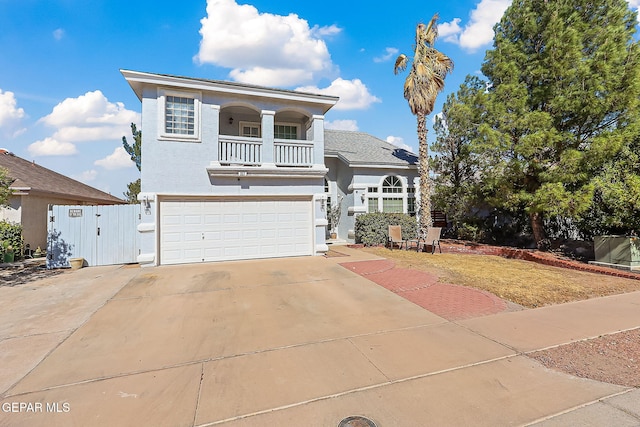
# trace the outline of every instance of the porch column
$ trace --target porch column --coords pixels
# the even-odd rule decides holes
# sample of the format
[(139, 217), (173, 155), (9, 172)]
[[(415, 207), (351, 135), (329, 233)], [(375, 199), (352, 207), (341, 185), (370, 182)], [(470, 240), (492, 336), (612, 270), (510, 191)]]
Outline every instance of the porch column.
[(274, 166), (274, 127), (275, 111), (267, 110), (262, 110), (261, 115), (262, 144), (262, 166)]
[(313, 115), (312, 118), (311, 126), (309, 130), (309, 135), (312, 139), (314, 144), (313, 147), (313, 163), (317, 165), (322, 165), (324, 168), (324, 115)]

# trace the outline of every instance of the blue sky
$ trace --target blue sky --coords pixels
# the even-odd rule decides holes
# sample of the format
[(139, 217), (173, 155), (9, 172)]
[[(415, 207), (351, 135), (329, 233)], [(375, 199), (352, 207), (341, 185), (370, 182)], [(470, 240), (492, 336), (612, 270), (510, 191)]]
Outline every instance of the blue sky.
[[(375, 7), (371, 2), (326, 0), (320, 3), (292, 1), (190, 0), (177, 3), (160, 0), (0, 0), (0, 146), (20, 156), (122, 198), (127, 183), (140, 177), (137, 170), (122, 148), (121, 137), (126, 135), (131, 142), (130, 122), (140, 123), (141, 104), (118, 70), (122, 69), (241, 82), (341, 96), (341, 100), (326, 116), (326, 127), (362, 131), (417, 152), (416, 121), (402, 95), (405, 74), (393, 75), (393, 64), (399, 53), (411, 54), (416, 23), (427, 22), (436, 11), (440, 15), (437, 48), (452, 58), (456, 69), (447, 77), (445, 90), (439, 97), (434, 114), (438, 112), (448, 93), (455, 92), (467, 74), (479, 73), (485, 51), (492, 45), (492, 28), (511, 2), (507, 0), (466, 0), (433, 5), (423, 1), (406, 0), (396, 7)], [(629, 0), (630, 7), (637, 9), (640, 0)]]

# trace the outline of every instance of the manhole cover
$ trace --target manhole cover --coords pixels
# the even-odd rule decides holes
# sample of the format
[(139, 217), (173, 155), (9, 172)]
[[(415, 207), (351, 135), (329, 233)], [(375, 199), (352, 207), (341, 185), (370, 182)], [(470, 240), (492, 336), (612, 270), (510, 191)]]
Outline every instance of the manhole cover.
[(374, 422), (364, 417), (360, 416), (351, 416), (342, 420), (338, 425), (338, 427), (377, 427)]

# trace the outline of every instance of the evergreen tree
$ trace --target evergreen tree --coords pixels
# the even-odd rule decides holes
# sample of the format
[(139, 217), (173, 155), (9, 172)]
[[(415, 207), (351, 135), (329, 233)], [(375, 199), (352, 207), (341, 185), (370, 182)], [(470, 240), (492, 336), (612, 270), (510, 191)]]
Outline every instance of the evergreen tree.
[(131, 128), (133, 139), (133, 143), (131, 146), (128, 142), (126, 136), (123, 136), (122, 139), (123, 146), (128, 154), (130, 155), (132, 161), (134, 161), (138, 170), (141, 171), (141, 156), (142, 134), (141, 130), (137, 130), (137, 126), (133, 123), (131, 123)]
[(6, 206), (12, 193), (11, 189), (9, 188), (12, 182), (11, 178), (8, 175), (8, 171), (4, 168), (0, 168), (0, 207)]
[(638, 105), (640, 98), (640, 73), (638, 43), (634, 41), (636, 14), (630, 10), (625, 0), (602, 0), (598, 2), (583, 0), (515, 0), (495, 28), (494, 49), (487, 52), (482, 69), (491, 86), (487, 112), (490, 118), (483, 127), (483, 138), (477, 142), (490, 167), (483, 168), (483, 183), (492, 203), (515, 211), (522, 210), (529, 216), (534, 237), (540, 248), (545, 242), (544, 218), (556, 216), (579, 218), (586, 216), (592, 207), (597, 187), (602, 195), (606, 194), (604, 182), (613, 180), (621, 167), (614, 160), (638, 135)]
[[(131, 146), (128, 142), (126, 136), (122, 137), (123, 146), (130, 156), (132, 161), (134, 161), (138, 170), (141, 171), (141, 156), (142, 134), (141, 130), (138, 130), (135, 124), (131, 122), (131, 128), (133, 139), (133, 143)], [(123, 194), (128, 202), (134, 204), (138, 202), (137, 197), (141, 190), (141, 180), (139, 177), (137, 180), (132, 182), (127, 185), (127, 191)]]
[(485, 82), (474, 76), (467, 76), (466, 80), (460, 87), (457, 93), (449, 95), (443, 106), (442, 115), (436, 116), (434, 128), (436, 135), (436, 140), (431, 146), (431, 152), (436, 155), (432, 158), (433, 170), (435, 174), (434, 183), (434, 204), (437, 209), (446, 212), (456, 229), (465, 218), (472, 216), (472, 209), (480, 205), (477, 197), (478, 173), (482, 155), (473, 152), (473, 141), (478, 140), (480, 124), (485, 120), (486, 112), (485, 107), (487, 94)]

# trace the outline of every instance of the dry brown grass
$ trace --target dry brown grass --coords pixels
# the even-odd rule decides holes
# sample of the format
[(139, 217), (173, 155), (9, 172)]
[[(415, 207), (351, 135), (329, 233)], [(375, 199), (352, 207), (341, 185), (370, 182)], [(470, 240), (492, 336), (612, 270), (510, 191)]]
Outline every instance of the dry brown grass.
[(506, 300), (531, 308), (579, 300), (640, 290), (640, 280), (633, 280), (542, 265), (527, 261), (516, 260), (487, 255), (424, 253), (418, 253), (414, 251), (395, 250), (391, 251), (383, 248), (365, 248), (364, 250), (395, 261), (396, 265), (403, 268), (413, 268), (433, 272), (440, 276), (439, 282), (468, 286), (488, 291)]

